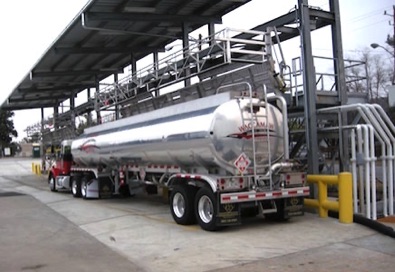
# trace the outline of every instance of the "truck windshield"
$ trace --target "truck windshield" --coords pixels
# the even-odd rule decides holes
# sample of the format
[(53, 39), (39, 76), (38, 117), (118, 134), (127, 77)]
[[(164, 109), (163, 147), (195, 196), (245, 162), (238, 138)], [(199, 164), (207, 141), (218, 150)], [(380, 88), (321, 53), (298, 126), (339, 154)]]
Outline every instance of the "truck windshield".
[(67, 145), (63, 146), (63, 151), (61, 155), (61, 157), (63, 160), (64, 161), (72, 161), (71, 147), (70, 145)]
[(71, 154), (71, 146), (67, 145), (63, 147), (63, 154)]

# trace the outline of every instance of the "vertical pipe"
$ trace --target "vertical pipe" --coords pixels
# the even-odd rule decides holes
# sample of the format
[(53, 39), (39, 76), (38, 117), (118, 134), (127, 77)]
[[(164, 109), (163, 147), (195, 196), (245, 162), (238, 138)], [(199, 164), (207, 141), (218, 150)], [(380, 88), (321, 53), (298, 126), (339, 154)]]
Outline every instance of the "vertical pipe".
[(358, 213), (358, 205), (357, 178), (357, 168), (356, 163), (357, 165), (356, 159), (357, 161), (356, 154), (356, 142), (355, 137), (356, 137), (355, 133), (355, 129), (352, 129), (351, 132), (351, 153), (352, 169), (353, 189), (353, 197), (354, 209), (354, 213)]
[[(364, 191), (363, 172), (364, 168), (363, 167), (362, 162), (358, 162), (358, 168), (359, 188), (359, 203), (360, 211), (362, 214), (365, 213), (365, 196)], [(361, 156), (363, 153), (362, 136), (362, 132), (361, 125), (358, 125), (357, 128), (357, 135), (358, 139), (357, 141), (359, 158), (361, 158)]]
[(364, 126), (362, 128), (364, 141), (363, 145), (364, 149), (364, 157), (365, 177), (365, 184), (366, 204), (366, 217), (370, 219), (371, 219), (371, 187), (370, 189), (371, 181), (370, 163), (368, 160), (369, 147), (369, 143), (367, 135), (368, 135), (367, 128), (368, 127)]
[(319, 211), (319, 216), (323, 218), (329, 217), (328, 216), (328, 211), (325, 207), (324, 209), (324, 204), (327, 200), (327, 185), (324, 181), (320, 180), (318, 182), (318, 189), (319, 195), (318, 193)]
[(391, 163), (389, 160), (389, 159), (386, 154), (386, 151), (384, 143), (382, 141), (381, 146), (381, 151), (382, 155), (381, 157), (382, 165), (383, 181), (382, 179), (383, 187), (383, 212), (384, 216), (388, 216), (388, 209), (387, 182), (387, 160)]
[(372, 190), (372, 214), (373, 220), (377, 220), (377, 215), (376, 194), (376, 174), (375, 169), (376, 171), (375, 164), (375, 156), (374, 133), (374, 129), (371, 125), (367, 125), (367, 132), (370, 134), (368, 135), (370, 150), (370, 154), (369, 158), (370, 162), (371, 174), (372, 184), (371, 182)]

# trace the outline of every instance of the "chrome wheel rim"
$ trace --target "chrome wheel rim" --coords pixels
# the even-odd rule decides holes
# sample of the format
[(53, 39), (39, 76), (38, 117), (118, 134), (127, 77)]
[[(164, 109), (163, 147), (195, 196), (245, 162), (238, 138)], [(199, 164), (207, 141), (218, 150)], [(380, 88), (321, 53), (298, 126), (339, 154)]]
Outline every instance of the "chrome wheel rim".
[(50, 188), (54, 188), (55, 181), (53, 177), (51, 177), (50, 180), (49, 185), (50, 183)]
[(212, 221), (213, 217), (213, 204), (211, 200), (208, 196), (204, 195), (199, 199), (198, 206), (198, 213), (201, 220), (205, 223), (209, 223)]
[(173, 200), (173, 210), (175, 215), (179, 218), (180, 218), (184, 215), (185, 211), (185, 200), (182, 194), (178, 192), (174, 195)]
[(81, 185), (81, 194), (84, 198), (86, 195), (86, 189), (87, 185), (86, 187), (86, 182), (83, 182)]
[(76, 195), (77, 193), (77, 183), (78, 182), (74, 181), (72, 183), (72, 191), (73, 195)]

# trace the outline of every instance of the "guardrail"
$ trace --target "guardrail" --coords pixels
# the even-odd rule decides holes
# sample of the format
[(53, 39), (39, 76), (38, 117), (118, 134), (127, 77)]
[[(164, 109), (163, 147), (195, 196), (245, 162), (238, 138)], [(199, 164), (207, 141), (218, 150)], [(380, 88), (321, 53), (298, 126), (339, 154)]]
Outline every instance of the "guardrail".
[[(352, 184), (352, 177), (351, 173), (347, 172), (343, 172), (336, 175), (307, 175), (307, 183), (314, 183), (318, 185), (318, 199), (314, 199), (306, 198), (304, 204), (309, 207), (317, 208), (320, 217), (324, 218), (328, 217), (328, 211), (339, 211), (339, 222), (344, 223), (353, 223)], [(328, 194), (327, 189), (328, 185), (338, 185), (338, 200), (336, 201), (328, 199)]]

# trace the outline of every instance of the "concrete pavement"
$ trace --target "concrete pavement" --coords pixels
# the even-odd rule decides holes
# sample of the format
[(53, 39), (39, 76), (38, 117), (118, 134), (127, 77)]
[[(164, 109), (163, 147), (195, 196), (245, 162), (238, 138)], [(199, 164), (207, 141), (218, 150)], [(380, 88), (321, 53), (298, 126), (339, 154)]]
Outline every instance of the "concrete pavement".
[[(204, 232), (196, 226), (185, 227), (177, 225), (173, 222), (167, 206), (153, 198), (136, 197), (137, 198), (90, 201), (75, 199), (66, 193), (50, 193), (44, 178), (37, 178), (31, 174), (30, 162), (0, 160), (0, 190), (28, 194), (24, 196), (0, 196), (0, 257), (6, 260), (7, 267), (2, 267), (3, 260), (0, 260), (0, 271), (67, 271), (54, 269), (66, 267), (70, 271), (223, 271), (287, 271), (371, 271), (392, 272), (395, 258), (395, 240), (358, 224), (341, 224), (333, 218), (321, 219), (312, 214), (296, 218), (286, 223), (268, 222), (261, 218), (246, 219), (245, 224), (215, 233)], [(18, 225), (29, 226), (29, 228), (18, 227), (12, 228)], [(98, 267), (88, 265), (97, 263)], [(3, 226), (4, 221), (11, 222)], [(3, 207), (7, 207), (5, 214)], [(44, 232), (40, 232), (44, 226)]]
[(57, 272), (82, 271), (142, 271), (142, 269), (135, 265), (124, 257), (118, 254), (66, 219), (31, 196), (12, 193), (2, 191), (0, 195), (0, 271), (4, 272), (23, 271)]

